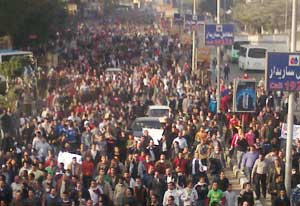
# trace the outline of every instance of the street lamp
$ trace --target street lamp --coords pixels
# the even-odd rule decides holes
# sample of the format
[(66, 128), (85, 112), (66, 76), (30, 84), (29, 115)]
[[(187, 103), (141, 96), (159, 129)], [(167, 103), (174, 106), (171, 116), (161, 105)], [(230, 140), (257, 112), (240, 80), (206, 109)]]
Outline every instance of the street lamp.
[[(197, 64), (196, 59), (196, 35), (195, 28), (193, 28), (192, 33), (192, 72), (195, 73), (196, 65)], [(193, 0), (193, 17), (192, 21), (196, 23), (194, 24), (197, 24), (197, 20), (196, 7), (196, 0)]]
[[(293, 134), (294, 116), (294, 92), (290, 92), (289, 95), (288, 107), (287, 126), (287, 136), (286, 151), (286, 155), (285, 176), (285, 186), (287, 193), (288, 196), (292, 195), (291, 194), (291, 171), (292, 163), (291, 161), (292, 157), (291, 153), (292, 147)], [(290, 52), (295, 52), (296, 50), (296, 43), (297, 23), (297, 0), (293, 0), (292, 3), (292, 14), (291, 35), (291, 45)]]

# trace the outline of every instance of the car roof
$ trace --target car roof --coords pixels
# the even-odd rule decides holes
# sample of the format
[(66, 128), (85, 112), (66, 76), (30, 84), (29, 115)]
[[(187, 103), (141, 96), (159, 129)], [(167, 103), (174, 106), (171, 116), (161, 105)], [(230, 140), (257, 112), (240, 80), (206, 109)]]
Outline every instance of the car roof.
[(160, 121), (160, 118), (158, 117), (139, 117), (134, 120), (135, 121)]
[(149, 109), (170, 109), (170, 107), (166, 105), (151, 105), (150, 104)]
[(123, 70), (120, 68), (106, 68), (106, 70), (104, 71), (109, 72), (120, 72)]
[(268, 48), (258, 45), (241, 45), (241, 47), (252, 49), (251, 48), (263, 49), (267, 49)]

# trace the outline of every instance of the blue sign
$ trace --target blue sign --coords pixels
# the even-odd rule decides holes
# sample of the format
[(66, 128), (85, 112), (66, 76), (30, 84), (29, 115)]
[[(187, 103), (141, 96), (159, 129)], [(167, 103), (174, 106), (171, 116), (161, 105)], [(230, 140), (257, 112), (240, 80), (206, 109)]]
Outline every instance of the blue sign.
[(196, 16), (189, 14), (185, 14), (185, 26), (187, 27), (194, 26), (202, 24), (206, 23), (205, 22), (205, 18), (202, 16)]
[(254, 80), (239, 79), (235, 81), (235, 85), (234, 100), (235, 98), (234, 105), (234, 112), (255, 112), (256, 110), (256, 81)]
[(175, 23), (179, 23), (182, 22), (182, 19), (179, 13), (175, 13), (174, 15), (174, 19)]
[(234, 42), (234, 28), (233, 24), (218, 24), (220, 25), (212, 24), (206, 24), (205, 27), (205, 45), (208, 46), (213, 46), (232, 45)]
[(269, 52), (267, 56), (267, 63), (266, 78), (267, 90), (272, 91), (300, 91), (300, 53), (285, 53), (273, 52)]

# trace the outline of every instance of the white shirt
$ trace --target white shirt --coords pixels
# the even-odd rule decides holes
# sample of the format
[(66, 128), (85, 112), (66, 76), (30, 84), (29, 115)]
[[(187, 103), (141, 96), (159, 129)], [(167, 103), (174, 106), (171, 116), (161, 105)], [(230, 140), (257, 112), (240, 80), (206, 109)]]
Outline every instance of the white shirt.
[[(94, 205), (98, 204), (99, 198), (100, 195), (101, 194), (103, 194), (103, 192), (101, 188), (97, 187), (98, 188), (91, 188), (88, 190), (90, 195), (91, 200), (93, 201), (93, 205)], [(100, 193), (100, 194), (96, 194), (98, 193), (96, 193), (93, 191), (95, 190), (98, 189)]]
[(198, 198), (198, 195), (195, 189), (185, 188), (183, 191), (181, 198), (182, 201), (184, 206), (190, 206), (194, 205)]
[(173, 144), (176, 140), (179, 144), (179, 148), (181, 149), (185, 149), (183, 148), (188, 147), (186, 139), (183, 137), (179, 138), (181, 137), (178, 137), (174, 139), (173, 142)]
[(179, 205), (180, 201), (179, 200), (180, 196), (180, 192), (179, 191), (175, 189), (171, 190), (168, 189), (165, 193), (164, 195), (163, 202), (163, 206), (167, 206), (168, 201), (167, 201), (169, 196), (173, 196), (174, 198), (174, 203), (177, 205)]
[(225, 191), (224, 195), (225, 194), (226, 201), (225, 205), (228, 206), (236, 206), (237, 204), (237, 200), (236, 193), (234, 191), (230, 191), (229, 193), (229, 191)]
[[(192, 174), (198, 174), (202, 167), (203, 167), (202, 163), (200, 159), (196, 159), (194, 158), (192, 161)], [(195, 161), (197, 160), (199, 163), (199, 171), (195, 171), (196, 167), (195, 169)]]
[(11, 184), (12, 191), (13, 193), (13, 197), (15, 197), (17, 191), (22, 191), (23, 189), (23, 184), (22, 183), (18, 183), (18, 184), (14, 182)]

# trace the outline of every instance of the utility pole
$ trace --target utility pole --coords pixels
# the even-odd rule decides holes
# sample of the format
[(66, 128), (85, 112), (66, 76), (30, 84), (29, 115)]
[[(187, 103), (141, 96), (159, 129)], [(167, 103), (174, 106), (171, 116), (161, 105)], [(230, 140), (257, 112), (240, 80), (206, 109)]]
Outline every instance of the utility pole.
[(179, 26), (180, 30), (180, 32), (179, 36), (180, 34), (179, 39), (183, 38), (182, 37), (182, 31), (184, 27), (184, 20), (185, 16), (183, 10), (183, 1), (185, 0), (180, 0), (180, 28)]
[[(192, 73), (193, 73), (197, 72), (195, 71), (196, 59), (195, 53), (196, 47), (196, 33), (195, 28), (196, 24), (193, 29), (192, 27)], [(195, 21), (195, 20), (197, 21), (196, 16), (197, 18), (196, 11), (196, 0), (193, 0), (193, 19), (191, 20)], [(197, 22), (195, 23), (197, 24)]]
[[(291, 193), (291, 173), (292, 161), (291, 163), (292, 155), (291, 155), (293, 136), (294, 115), (294, 92), (290, 92), (289, 95), (288, 106), (287, 127), (287, 134), (286, 151), (286, 155), (285, 176), (285, 186), (287, 193), (288, 197), (290, 197)], [(292, 0), (292, 15), (291, 36), (291, 42), (290, 52), (295, 52), (296, 50), (296, 42), (297, 22), (297, 0)]]
[(180, 0), (180, 16), (182, 17), (184, 12), (183, 11), (183, 1), (185, 0)]
[(285, 33), (287, 32), (287, 28), (288, 16), (288, 0), (285, 0), (285, 31), (284, 29)]
[[(220, 113), (220, 69), (221, 57), (220, 46), (217, 46), (217, 63), (216, 67), (217, 77), (217, 92), (216, 96), (217, 102), (217, 113)], [(217, 0), (217, 24), (220, 24), (220, 0)]]

